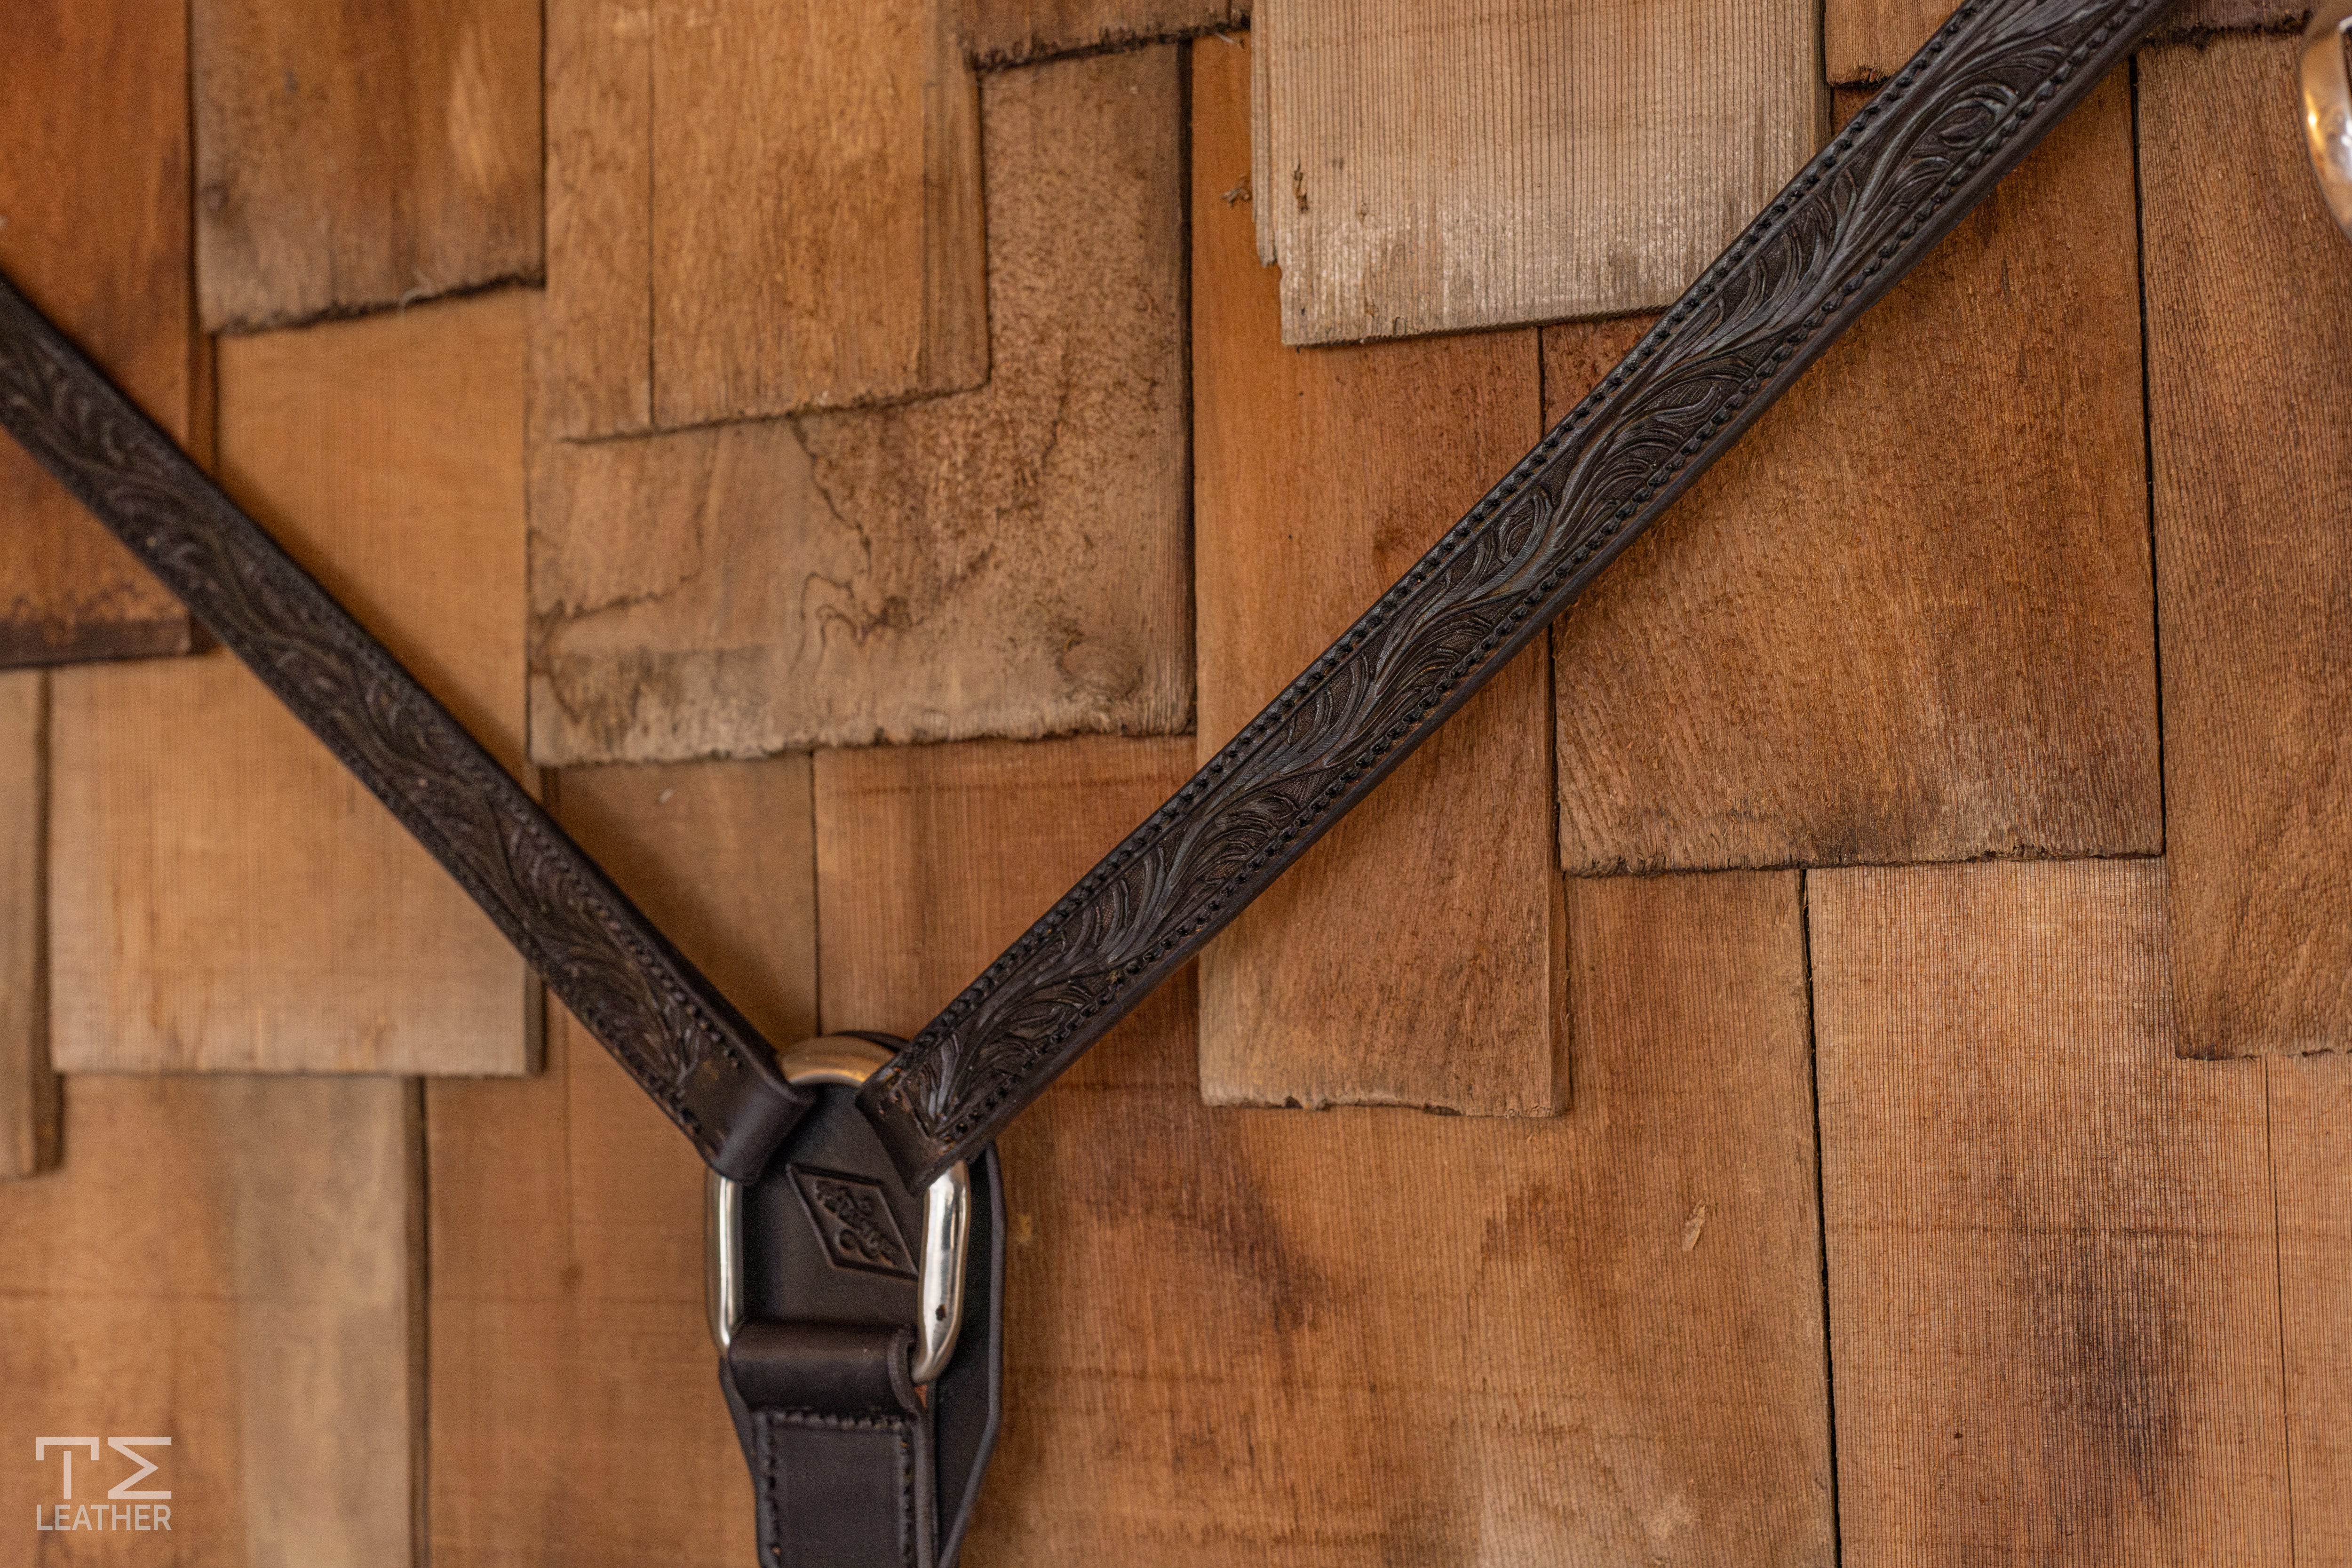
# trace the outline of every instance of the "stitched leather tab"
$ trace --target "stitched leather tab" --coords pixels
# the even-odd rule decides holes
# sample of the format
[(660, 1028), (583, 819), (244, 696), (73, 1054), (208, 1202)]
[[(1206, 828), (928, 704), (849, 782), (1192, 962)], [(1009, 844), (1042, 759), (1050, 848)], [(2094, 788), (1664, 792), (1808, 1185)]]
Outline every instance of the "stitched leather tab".
[(916, 1446), (928, 1440), (928, 1424), (919, 1418), (846, 1417), (781, 1409), (755, 1414), (754, 1478), (758, 1491), (761, 1562), (769, 1568), (933, 1568), (929, 1533), (918, 1525), (930, 1500), (919, 1483), (931, 1473), (929, 1464), (918, 1464)]

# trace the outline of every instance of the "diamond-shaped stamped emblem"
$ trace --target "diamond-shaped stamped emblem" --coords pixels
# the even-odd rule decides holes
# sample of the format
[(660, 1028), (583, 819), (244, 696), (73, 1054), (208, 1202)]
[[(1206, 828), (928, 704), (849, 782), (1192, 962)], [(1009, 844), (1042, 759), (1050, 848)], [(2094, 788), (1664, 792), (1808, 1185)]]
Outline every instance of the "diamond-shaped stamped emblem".
[(793, 1164), (788, 1167), (791, 1178), (834, 1267), (914, 1279), (918, 1274), (913, 1256), (891, 1212), (881, 1184), (864, 1177)]

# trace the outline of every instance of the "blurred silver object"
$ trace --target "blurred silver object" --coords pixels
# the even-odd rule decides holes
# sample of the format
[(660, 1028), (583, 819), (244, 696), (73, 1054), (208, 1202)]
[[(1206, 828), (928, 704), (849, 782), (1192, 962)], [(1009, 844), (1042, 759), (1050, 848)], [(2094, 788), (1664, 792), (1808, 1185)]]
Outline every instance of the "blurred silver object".
[(2352, 0), (2326, 0), (2316, 5), (2305, 35), (2299, 71), (2307, 147), (2316, 178), (2326, 200), (2337, 223), (2352, 237), (2352, 79), (2348, 79), (2344, 37), (2352, 25)]

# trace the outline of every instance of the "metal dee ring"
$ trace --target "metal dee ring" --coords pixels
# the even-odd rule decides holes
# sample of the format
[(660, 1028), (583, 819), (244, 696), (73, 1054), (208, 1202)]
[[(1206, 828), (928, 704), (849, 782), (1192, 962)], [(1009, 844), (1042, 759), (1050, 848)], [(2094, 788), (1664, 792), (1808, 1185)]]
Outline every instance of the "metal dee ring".
[[(918, 1277), (919, 1311), (909, 1378), (919, 1386), (936, 1381), (952, 1355), (961, 1327), (966, 1253), (971, 1216), (968, 1165), (961, 1160), (931, 1184), (925, 1195), (923, 1237)], [(710, 1170), (706, 1180), (706, 1306), (710, 1334), (724, 1356), (743, 1320), (742, 1200), (740, 1184)], [(864, 1038), (830, 1035), (807, 1040), (779, 1056), (779, 1063), (788, 1082), (797, 1087), (832, 1085), (856, 1089), (891, 1058), (889, 1051)]]
[(2352, 82), (2347, 82), (2345, 35), (2352, 26), (2352, 0), (2326, 0), (2315, 6), (2304, 37), (2299, 66), (2306, 143), (2314, 172), (2332, 214), (2347, 234), (2352, 236)]

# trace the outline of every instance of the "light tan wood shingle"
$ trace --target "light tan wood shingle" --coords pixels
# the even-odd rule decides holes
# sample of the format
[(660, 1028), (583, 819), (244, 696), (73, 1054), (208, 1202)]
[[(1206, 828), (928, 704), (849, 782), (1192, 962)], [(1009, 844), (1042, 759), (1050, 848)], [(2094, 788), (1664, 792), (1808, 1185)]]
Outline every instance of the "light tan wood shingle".
[(1191, 710), (1181, 96), (1177, 48), (1171, 46), (1010, 71), (986, 79), (995, 373), (981, 391), (904, 406), (602, 443), (537, 442), (533, 465), (533, 754), (549, 764), (759, 754), (792, 746), (1101, 731), (1162, 732), (1184, 727)]
[(2259, 1564), (2289, 1563), (2289, 1501), (2273, 1203), (2260, 1063), (2215, 1066), (2175, 1060), (2159, 861), (1822, 871), (1808, 876), (1842, 1531), (1846, 1562), (1958, 1564), (1987, 1561)]
[[(60, 1070), (518, 1073), (535, 1055), (537, 982), (468, 897), (241, 664), (216, 651), (192, 660), (77, 668), (54, 674), (51, 1037)], [(222, 459), (226, 487), (511, 769), (521, 768), (524, 625), (523, 410), (527, 296), (512, 291), (338, 323), (225, 341), (221, 355)]]
[[(64, 1164), (37, 1180), (0, 1185), (0, 1440), (14, 1457), (0, 1491), (16, 1522), (9, 1563), (92, 1561), (409, 1568), (422, 1357), (415, 1087), (394, 1079), (75, 1079), (68, 1085)], [(170, 1491), (168, 1532), (120, 1528), (110, 1512), (100, 1534), (35, 1534), (31, 1513), (63, 1502), (59, 1450), (35, 1465), (37, 1437), (170, 1436), (169, 1447), (141, 1447), (159, 1467), (137, 1489)], [(74, 1459), (73, 1502), (97, 1512), (110, 1489), (138, 1474), (132, 1460), (108, 1447)]]
[(1818, 9), (1806, 0), (1642, 0), (1611, 5), (1532, 0), (1500, 6), (1463, 0), (1401, 6), (1380, 0), (1259, 0), (1253, 14), (1252, 53), (1264, 79), (1255, 132), (1263, 146), (1253, 201), (1262, 257), (1282, 265), (1282, 341), (1291, 343), (1333, 342), (1655, 309), (1672, 301), (1816, 150), (1826, 131), (1827, 104), (1819, 76)]

